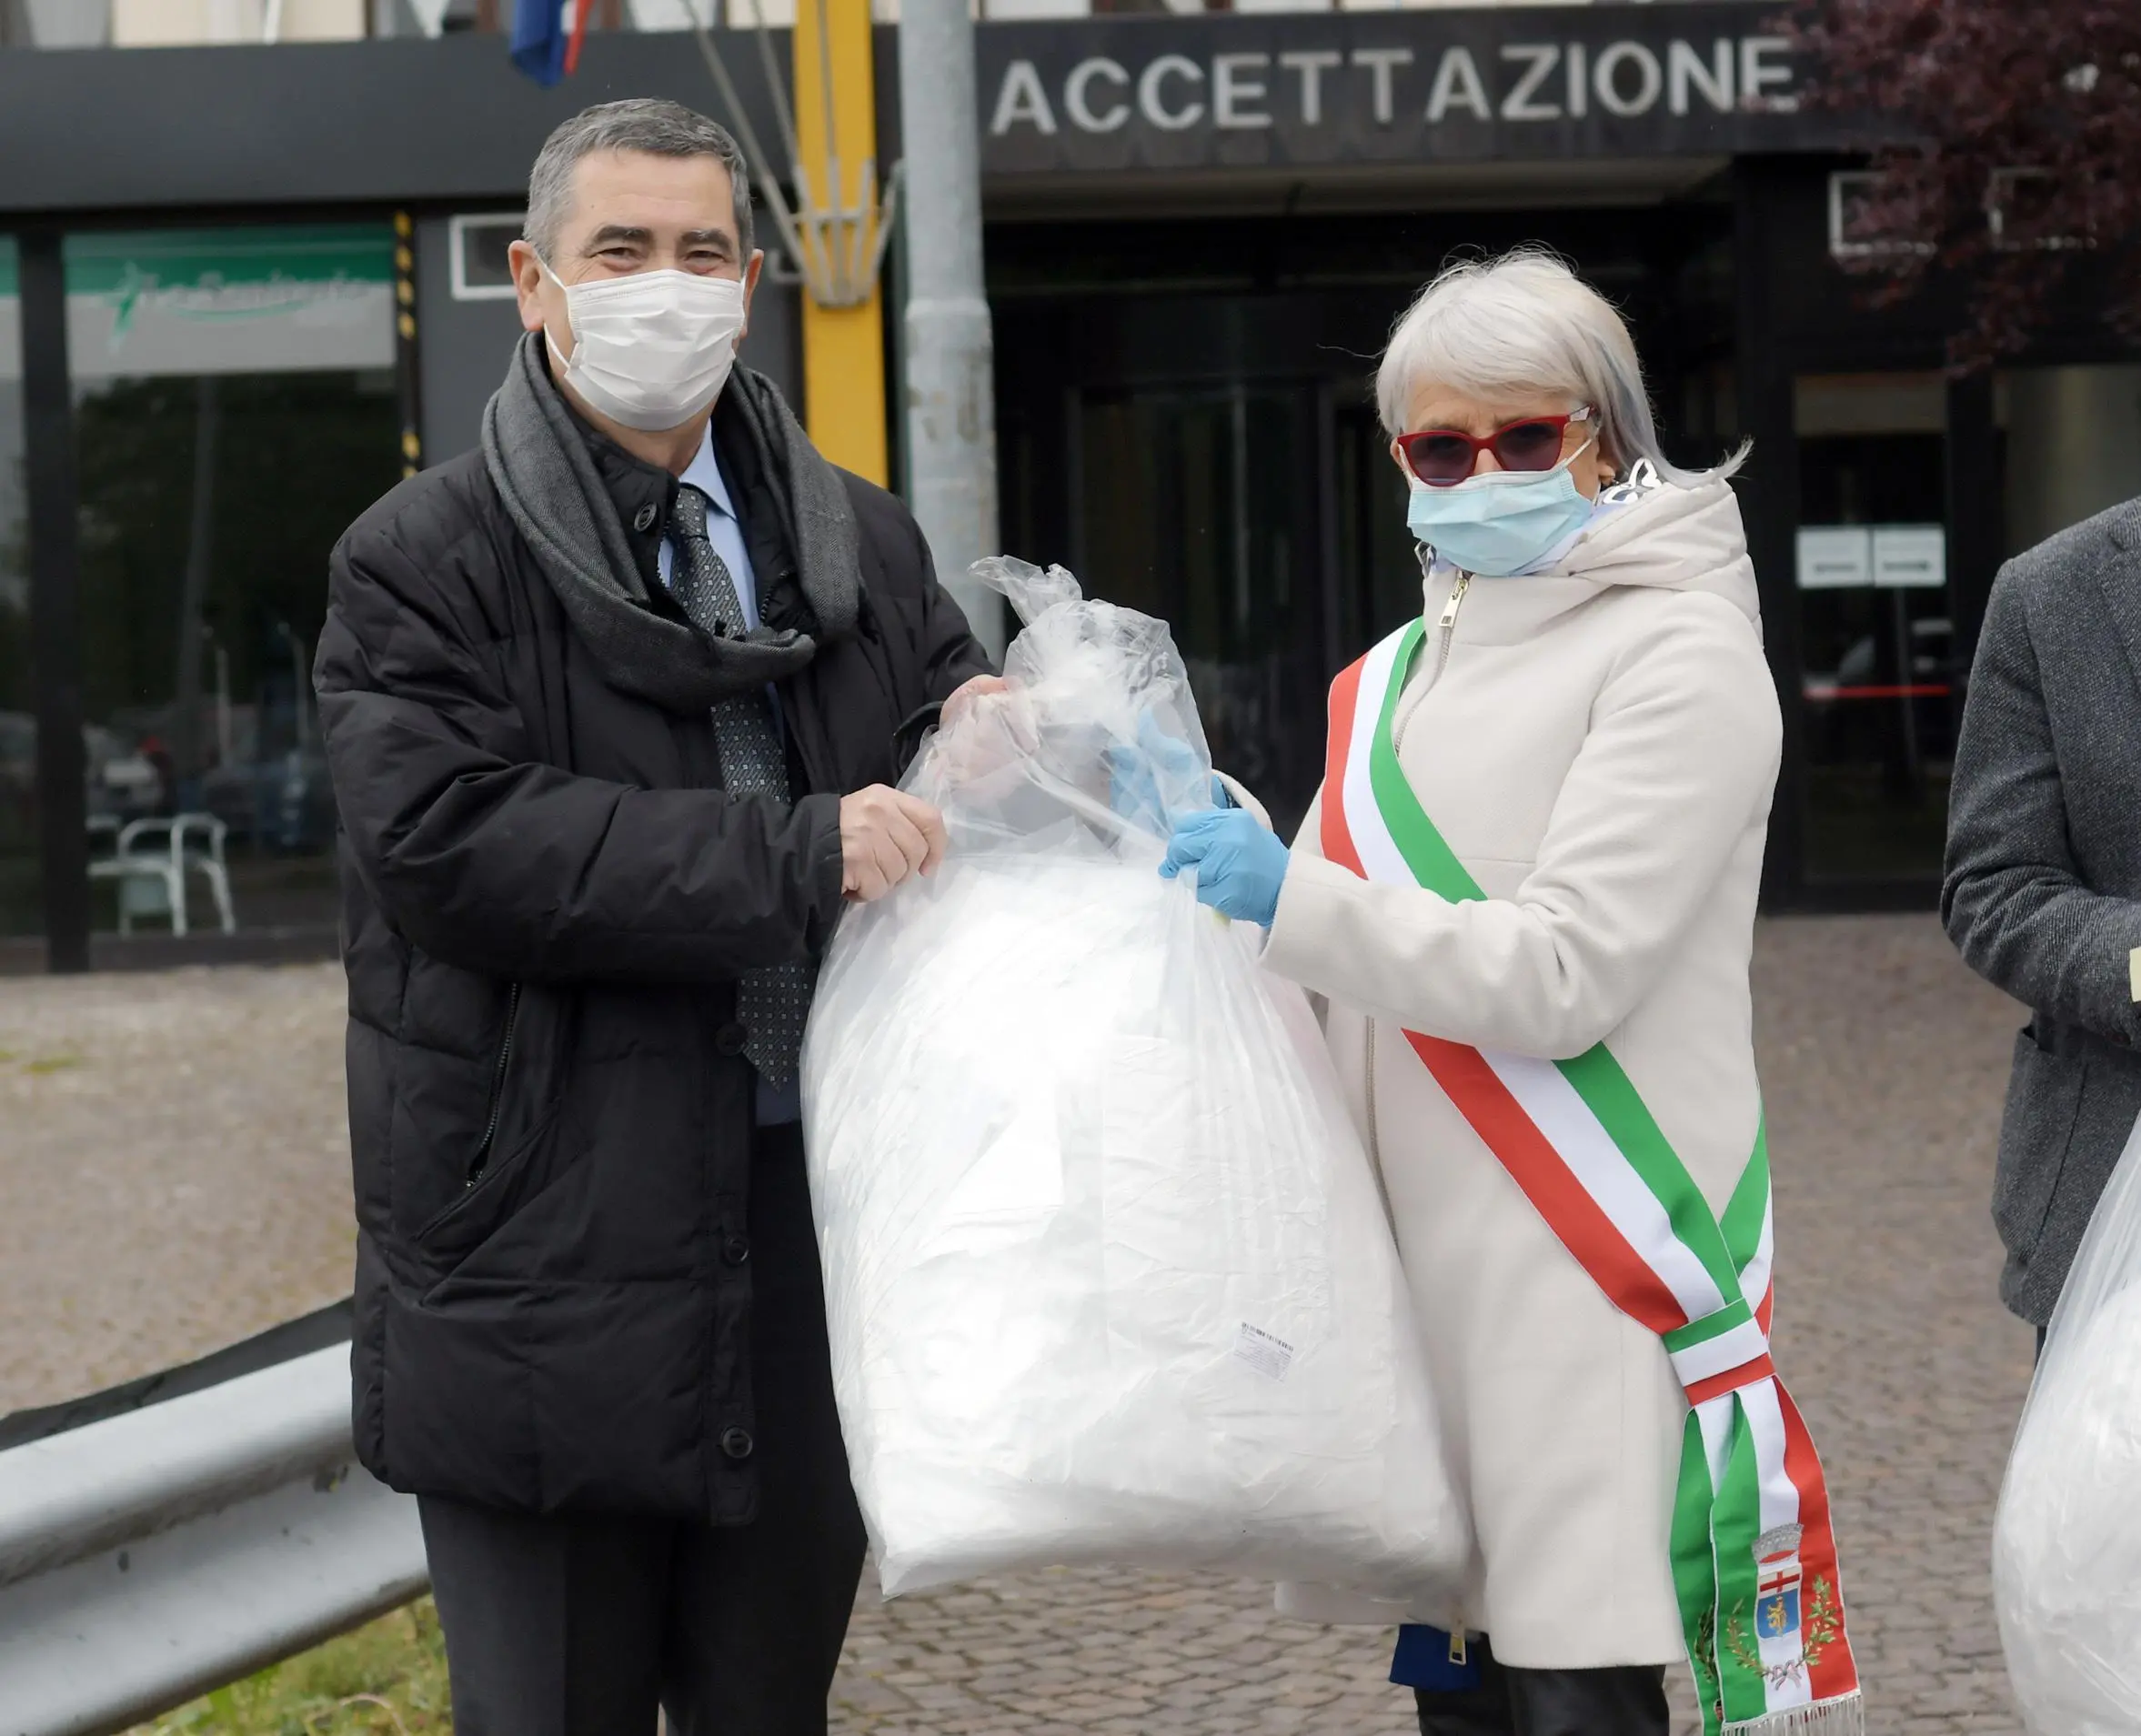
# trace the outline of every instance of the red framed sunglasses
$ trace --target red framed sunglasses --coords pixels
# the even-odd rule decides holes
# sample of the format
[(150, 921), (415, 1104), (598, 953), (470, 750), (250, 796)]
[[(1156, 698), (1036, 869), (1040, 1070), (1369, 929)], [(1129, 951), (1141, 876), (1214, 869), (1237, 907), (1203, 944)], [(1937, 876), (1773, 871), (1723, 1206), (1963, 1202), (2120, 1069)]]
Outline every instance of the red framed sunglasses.
[(1530, 416), (1506, 425), (1483, 439), (1453, 429), (1430, 429), (1399, 436), (1396, 440), (1408, 469), (1421, 482), (1432, 487), (1450, 487), (1471, 477), (1481, 452), (1491, 452), (1503, 471), (1538, 472), (1553, 469), (1560, 458), (1567, 427), (1573, 422), (1589, 422), (1595, 411), (1586, 405), (1568, 414)]

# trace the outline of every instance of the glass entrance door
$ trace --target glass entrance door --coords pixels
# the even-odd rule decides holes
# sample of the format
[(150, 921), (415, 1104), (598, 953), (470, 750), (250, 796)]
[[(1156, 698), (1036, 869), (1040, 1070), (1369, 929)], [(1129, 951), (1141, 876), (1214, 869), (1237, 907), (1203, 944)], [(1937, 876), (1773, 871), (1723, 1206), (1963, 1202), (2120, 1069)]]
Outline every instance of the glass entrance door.
[(1316, 396), (1312, 387), (1242, 384), (1214, 388), (1158, 387), (1081, 391), (1072, 399), (1072, 566), (1087, 591), (1170, 621), (1185, 660), (1215, 761), (1266, 800), (1280, 828), (1290, 835), (1312, 797), (1322, 769), (1324, 676), (1318, 541)]
[(1332, 414), (1334, 451), (1332, 510), (1335, 516), (1342, 624), (1337, 660), (1343, 664), (1422, 613), (1423, 598), (1418, 545), (1407, 524), (1409, 485), (1389, 452), (1390, 440), (1372, 403), (1335, 404)]
[(1801, 508), (1795, 551), (1805, 772), (1805, 877), (1810, 882), (1935, 882), (1940, 873), (1962, 670), (1946, 560), (1945, 381), (1930, 374), (1804, 376), (1795, 384)]

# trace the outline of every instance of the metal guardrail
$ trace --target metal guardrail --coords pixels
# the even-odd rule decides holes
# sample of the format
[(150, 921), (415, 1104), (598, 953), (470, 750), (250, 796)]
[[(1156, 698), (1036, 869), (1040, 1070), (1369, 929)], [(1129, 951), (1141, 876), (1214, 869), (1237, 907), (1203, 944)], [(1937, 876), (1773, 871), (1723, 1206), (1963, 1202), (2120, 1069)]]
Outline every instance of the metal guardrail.
[(107, 1736), (417, 1597), (429, 1582), (415, 1501), (388, 1490), (357, 1464), (351, 1437), (348, 1347), (344, 1343), (0, 1452), (0, 1736)]

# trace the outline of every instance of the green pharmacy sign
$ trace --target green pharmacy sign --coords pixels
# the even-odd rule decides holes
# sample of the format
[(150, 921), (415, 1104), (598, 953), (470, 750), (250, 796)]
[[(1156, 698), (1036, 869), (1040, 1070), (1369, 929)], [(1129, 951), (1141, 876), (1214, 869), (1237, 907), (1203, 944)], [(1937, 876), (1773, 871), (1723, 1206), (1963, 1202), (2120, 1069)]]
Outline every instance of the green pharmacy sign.
[[(260, 373), (388, 368), (395, 362), (394, 236), (381, 224), (85, 233), (68, 236), (65, 253), (71, 371), (77, 384), (145, 376)], [(0, 296), (13, 296), (15, 274), (12, 259), (0, 264)], [(0, 348), (0, 368), (14, 359)]]

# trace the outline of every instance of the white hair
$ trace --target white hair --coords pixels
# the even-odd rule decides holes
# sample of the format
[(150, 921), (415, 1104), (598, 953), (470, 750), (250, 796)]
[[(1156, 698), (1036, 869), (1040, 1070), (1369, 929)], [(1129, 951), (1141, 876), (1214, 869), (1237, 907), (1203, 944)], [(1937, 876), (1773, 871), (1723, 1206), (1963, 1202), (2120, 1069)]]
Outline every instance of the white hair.
[(1744, 445), (1714, 471), (1690, 471), (1671, 464), (1662, 453), (1636, 350), (1622, 316), (1598, 292), (1581, 281), (1564, 261), (1543, 248), (1525, 246), (1501, 256), (1451, 264), (1423, 288), (1395, 326), (1375, 374), (1378, 407), (1386, 433), (1404, 433), (1408, 401), (1422, 381), (1484, 398), (1517, 390), (1563, 394), (1595, 409), (1602, 448), (1623, 476), (1644, 459), (1665, 479), (1685, 486), (1735, 471), (1746, 457)]

